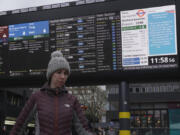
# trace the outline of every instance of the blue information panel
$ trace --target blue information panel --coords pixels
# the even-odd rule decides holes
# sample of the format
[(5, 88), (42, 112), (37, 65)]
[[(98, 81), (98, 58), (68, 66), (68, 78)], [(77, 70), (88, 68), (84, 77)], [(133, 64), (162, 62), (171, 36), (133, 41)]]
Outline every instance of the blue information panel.
[(49, 32), (49, 25), (48, 21), (42, 21), (40, 22), (28, 23), (28, 29), (29, 33), (27, 34), (31, 35), (35, 35), (48, 34)]
[(47, 21), (39, 21), (41, 22), (37, 22), (27, 23), (21, 24), (9, 25), (9, 35), (10, 41), (15, 40), (29, 39), (36, 38), (40, 38), (48, 35), (49, 33), (49, 22)]
[(175, 12), (171, 11), (172, 12), (165, 12), (149, 14), (148, 17), (148, 21), (149, 39), (149, 55), (163, 55), (172, 54), (176, 54), (177, 50), (176, 49), (176, 45), (175, 40), (176, 42), (175, 31)]

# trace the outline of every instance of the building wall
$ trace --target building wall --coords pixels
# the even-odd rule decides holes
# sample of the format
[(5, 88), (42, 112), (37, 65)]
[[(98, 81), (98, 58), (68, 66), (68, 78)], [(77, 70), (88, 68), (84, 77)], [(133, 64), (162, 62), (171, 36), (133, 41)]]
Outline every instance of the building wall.
[[(161, 83), (155, 82), (157, 83), (130, 83), (129, 86), (129, 100), (130, 104), (129, 105), (131, 114), (131, 118), (130, 120), (132, 133), (140, 135), (144, 135), (146, 133), (150, 133), (150, 135), (162, 134), (165, 135), (170, 135), (170, 131), (175, 129), (171, 129), (171, 125), (170, 121), (171, 119), (169, 114), (172, 110), (176, 112), (180, 109), (180, 82), (159, 82)], [(109, 112), (108, 110), (106, 114), (107, 118), (107, 121), (117, 121), (118, 123), (119, 105), (119, 89), (118, 85), (108, 85), (107, 88), (109, 91), (108, 100), (110, 105), (109, 108)], [(180, 131), (180, 128), (176, 130)]]
[(16, 119), (19, 114), (25, 103), (28, 99), (32, 92), (33, 91), (28, 88), (1, 88), (0, 91), (0, 124), (0, 134), (2, 134), (2, 130), (6, 130), (7, 133), (7, 135), (14, 124)]

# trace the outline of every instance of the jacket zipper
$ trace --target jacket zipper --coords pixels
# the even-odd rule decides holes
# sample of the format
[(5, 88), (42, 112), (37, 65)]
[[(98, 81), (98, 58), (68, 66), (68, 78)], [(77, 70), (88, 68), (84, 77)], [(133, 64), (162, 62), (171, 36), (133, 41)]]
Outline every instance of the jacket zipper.
[(55, 119), (54, 123), (55, 131), (55, 135), (58, 135), (58, 93), (56, 91), (55, 102)]

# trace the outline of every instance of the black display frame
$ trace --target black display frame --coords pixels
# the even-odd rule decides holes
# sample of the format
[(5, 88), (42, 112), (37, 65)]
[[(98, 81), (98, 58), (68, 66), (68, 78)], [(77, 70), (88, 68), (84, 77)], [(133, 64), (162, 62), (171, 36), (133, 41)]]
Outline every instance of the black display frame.
[[(52, 20), (57, 19), (73, 17), (90, 15), (97, 14), (113, 12), (119, 12), (125, 10), (131, 10), (141, 8), (145, 8), (161, 6), (176, 4), (176, 10), (177, 32), (177, 45), (180, 43), (179, 33), (180, 23), (180, 2), (172, 0), (146, 0), (148, 1), (140, 0), (124, 0), (120, 1), (120, 0), (114, 1), (104, 1), (106, 2), (88, 4), (65, 7), (44, 10), (38, 6), (38, 11), (22, 13), (13, 14), (9, 11), (7, 15), (0, 16), (0, 26), (8, 25), (13, 24), (26, 23), (36, 21)], [(117, 71), (109, 72), (103, 71), (105, 72), (89, 73), (72, 73), (69, 78), (67, 84), (70, 85), (80, 85), (103, 84), (113, 84), (118, 83), (121, 81), (137, 81), (172, 80), (180, 80), (180, 75), (179, 64), (178, 68), (168, 69), (143, 69), (139, 70)], [(10, 77), (0, 78), (0, 87), (26, 86), (41, 86), (46, 80), (45, 74), (40, 76), (26, 77)], [(180, 48), (177, 46), (179, 55)], [(177, 63), (180, 63), (179, 58)]]

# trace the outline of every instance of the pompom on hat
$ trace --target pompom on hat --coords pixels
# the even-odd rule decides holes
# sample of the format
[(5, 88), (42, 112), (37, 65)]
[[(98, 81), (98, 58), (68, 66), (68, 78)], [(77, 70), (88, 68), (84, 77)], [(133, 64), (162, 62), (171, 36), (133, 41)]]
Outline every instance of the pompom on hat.
[(58, 70), (62, 69), (66, 69), (70, 75), (70, 67), (68, 61), (64, 58), (62, 53), (60, 52), (62, 51), (55, 51), (51, 53), (51, 58), (48, 64), (47, 72), (46, 74), (47, 80), (51, 80), (50, 79), (53, 73), (57, 71)]

